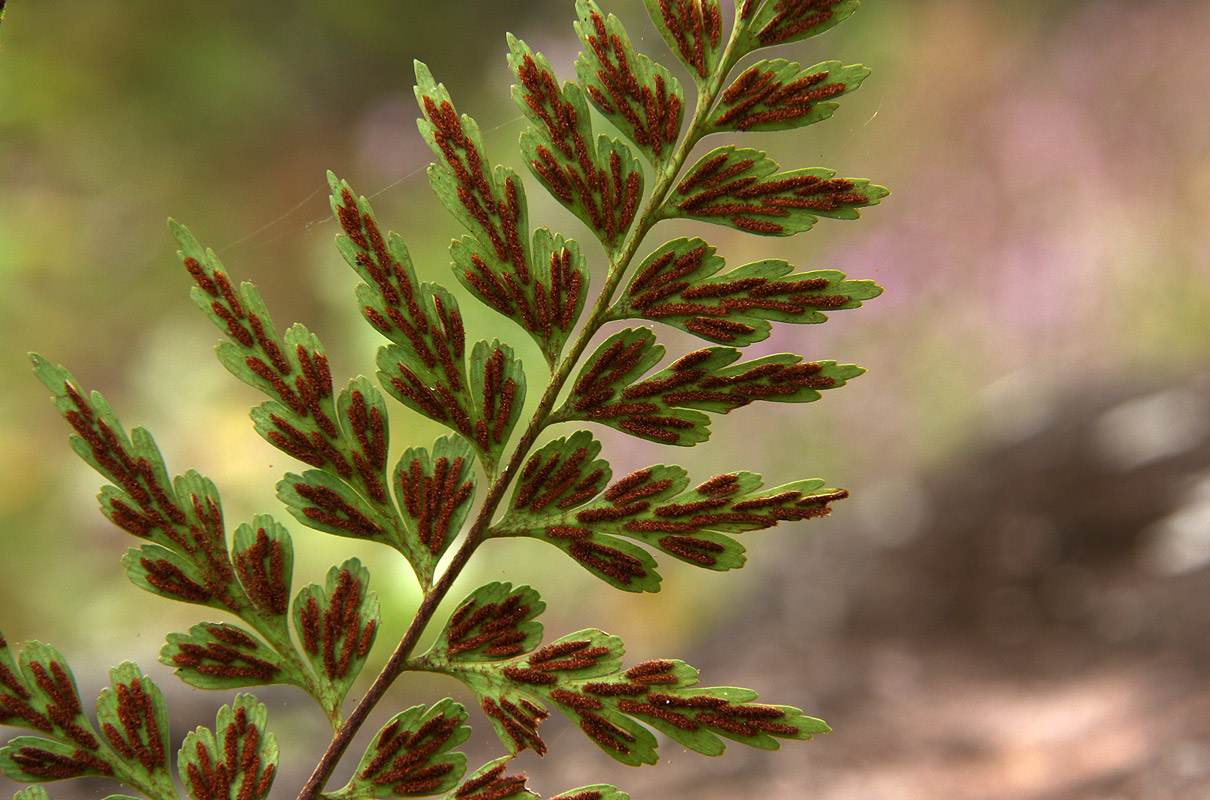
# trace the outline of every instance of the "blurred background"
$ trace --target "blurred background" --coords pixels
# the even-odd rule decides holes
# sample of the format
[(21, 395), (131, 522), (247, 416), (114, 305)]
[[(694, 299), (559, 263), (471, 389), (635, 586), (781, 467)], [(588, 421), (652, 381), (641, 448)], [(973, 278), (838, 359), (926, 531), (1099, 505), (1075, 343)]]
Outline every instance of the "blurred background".
[[(595, 430), (616, 473), (671, 459), (701, 479), (732, 468), (762, 472), (772, 485), (815, 475), (854, 492), (829, 519), (749, 535), (750, 568), (722, 575), (666, 563), (663, 593), (635, 598), (609, 589), (538, 543), (489, 543), (452, 595), (492, 578), (533, 583), (547, 601), (550, 636), (596, 625), (624, 637), (632, 659), (678, 656), (701, 668), (704, 685), (745, 685), (828, 720), (835, 732), (775, 755), (734, 746), (719, 760), (664, 746), (661, 768), (621, 769), (561, 719), (543, 727), (554, 756), (518, 760), (542, 796), (605, 780), (641, 798), (1000, 799), (1204, 798), (1210, 794), (1210, 124), (1210, 4), (1193, 0), (1017, 0), (869, 2), (849, 21), (823, 36), (770, 54), (810, 64), (834, 58), (875, 70), (830, 121), (790, 134), (744, 136), (787, 167), (826, 166), (891, 187), (893, 195), (856, 222), (827, 221), (789, 241), (702, 227), (656, 229), (654, 236), (705, 235), (732, 266), (771, 256), (879, 281), (885, 296), (818, 326), (783, 326), (754, 353), (788, 351), (864, 365), (870, 373), (812, 406), (776, 406), (717, 419), (711, 444), (673, 453)], [(261, 398), (225, 373), (211, 354), (219, 333), (194, 308), (164, 220), (170, 214), (218, 253), (233, 276), (258, 284), (280, 329), (300, 320), (325, 341), (338, 383), (372, 371), (377, 339), (351, 303), (354, 278), (335, 251), (323, 172), (330, 168), (373, 200), (379, 219), (407, 241), (422, 277), (455, 288), (445, 247), (462, 232), (431, 195), (423, 170), (431, 158), (414, 125), (411, 60), (423, 59), (484, 131), (491, 158), (521, 169), (514, 145), (524, 125), (507, 92), (504, 31), (516, 32), (569, 79), (576, 51), (571, 0), (390, 0), (195, 3), (11, 1), (0, 37), (0, 628), (9, 641), (48, 640), (70, 658), (87, 705), (117, 662), (133, 658), (167, 690), (177, 739), (229, 699), (184, 688), (155, 658), (166, 634), (198, 622), (198, 608), (149, 600), (126, 580), (117, 560), (133, 542), (96, 513), (98, 477), (68, 451), (67, 429), (30, 373), (26, 351), (39, 351), (106, 395), (126, 425), (150, 428), (174, 473), (194, 467), (220, 486), (229, 525), (272, 510), (295, 534), (297, 587), (352, 553), (367, 561), (386, 612), (379, 664), (417, 602), (408, 568), (389, 553), (322, 536), (292, 522), (273, 497), (274, 482), (295, 464), (254, 435), (246, 411)], [(327, 741), (322, 717), (296, 690), (260, 691), (284, 751), (274, 796), (292, 798)], [(461, 294), (471, 336), (511, 336), (538, 384), (546, 375), (530, 340)], [(608, 0), (642, 51), (674, 65), (638, 0)], [(395, 687), (377, 716), (386, 716), (458, 686), (423, 677)], [(581, 225), (531, 186), (531, 219), (591, 244)], [(442, 431), (401, 410), (392, 419), (395, 444), (426, 443)], [(104, 797), (114, 786), (75, 782), (51, 787), (52, 797)], [(498, 754), (480, 718), (471, 760)], [(661, 332), (673, 355), (695, 344)]]

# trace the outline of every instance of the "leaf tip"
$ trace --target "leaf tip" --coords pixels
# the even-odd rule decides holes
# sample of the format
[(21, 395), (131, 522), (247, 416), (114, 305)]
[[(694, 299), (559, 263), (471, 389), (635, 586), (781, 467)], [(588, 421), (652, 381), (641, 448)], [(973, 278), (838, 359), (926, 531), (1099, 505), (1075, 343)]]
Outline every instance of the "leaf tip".
[(191, 238), (187, 228), (172, 217), (167, 217), (167, 223), (169, 230), (176, 239), (183, 242), (182, 236)]

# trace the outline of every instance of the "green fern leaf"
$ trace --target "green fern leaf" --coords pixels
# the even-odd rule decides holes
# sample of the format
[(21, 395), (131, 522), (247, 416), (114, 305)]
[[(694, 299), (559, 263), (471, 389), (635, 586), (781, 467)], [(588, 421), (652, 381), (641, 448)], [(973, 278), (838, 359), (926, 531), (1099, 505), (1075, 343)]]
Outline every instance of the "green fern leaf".
[(565, 791), (547, 800), (630, 800), (630, 795), (619, 790), (614, 786), (607, 784), (595, 784)]
[[(0, 773), (22, 782), (40, 782), (88, 776), (107, 777), (135, 788), (149, 797), (167, 798), (176, 796), (167, 758), (169, 743), (168, 717), (160, 690), (136, 665), (126, 661), (110, 671), (111, 686), (103, 690), (97, 701), (98, 732), (84, 716), (71, 670), (57, 649), (38, 642), (27, 642), (17, 665), (1, 635), (0, 638), (0, 723), (36, 730), (41, 736), (14, 737), (0, 752)], [(17, 796), (45, 798), (45, 793), (25, 791)]]
[(251, 632), (231, 624), (206, 622), (191, 627), (187, 634), (173, 633), (168, 635), (166, 644), (160, 651), (160, 662), (174, 668), (178, 677), (186, 683), (198, 688), (223, 690), (278, 683), (292, 683), (306, 688), (307, 684), (273, 648)]
[(719, 0), (644, 0), (647, 10), (660, 34), (700, 85), (716, 71), (722, 51), (722, 32), (723, 22)]
[(493, 472), (505, 445), (520, 416), (525, 396), (525, 374), (523, 365), (514, 355), (512, 348), (494, 339), (490, 344), (484, 341), (477, 342), (471, 353), (470, 366), (470, 389), (476, 404), (473, 441), (489, 468)]
[(205, 576), (195, 563), (162, 546), (149, 544), (141, 547), (129, 549), (122, 559), (122, 563), (131, 582), (148, 592), (172, 600), (203, 605), (222, 610), (229, 610), (226, 604), (214, 595), (208, 587)]
[[(684, 468), (659, 464), (630, 474), (606, 487), (610, 475), (593, 460), (601, 446), (584, 430), (567, 439), (554, 440), (530, 458), (522, 472), (508, 513), (491, 530), (491, 536), (528, 536), (553, 544), (584, 563), (574, 545), (626, 537), (693, 565), (723, 572), (744, 565), (744, 548), (732, 535), (767, 528), (782, 522), (809, 519), (829, 514), (831, 504), (848, 496), (846, 491), (825, 488), (822, 479), (807, 479), (764, 490), (761, 475), (744, 472), (719, 475), (686, 492), (690, 482)], [(635, 582), (618, 581), (619, 575), (602, 575), (618, 588), (634, 590)], [(656, 574), (648, 555), (643, 560), (645, 571)]]
[(789, 402), (809, 402), (819, 399), (821, 390), (836, 388), (864, 372), (861, 368), (829, 361), (802, 363), (802, 357), (790, 354), (773, 355), (736, 364), (741, 351), (727, 347), (708, 348), (690, 353), (663, 370), (641, 381), (637, 378), (664, 353), (650, 329), (627, 329), (609, 338), (588, 361), (564, 406), (550, 417), (552, 422), (579, 420), (597, 422), (648, 440), (689, 447), (708, 438), (709, 419), (699, 412), (726, 413), (756, 401)]
[(431, 584), (437, 562), (452, 542), (466, 518), (474, 499), (475, 485), (473, 470), (474, 457), (469, 443), (462, 438), (441, 437), (434, 443), (431, 454), (426, 448), (408, 448), (396, 467), (394, 483), (406, 533), (405, 551), (424, 587)]
[(353, 681), (362, 668), (374, 641), (379, 625), (379, 606), (376, 594), (368, 590), (369, 573), (355, 557), (329, 569), (324, 587), (312, 583), (300, 590), (293, 603), (293, 621), (303, 646), (302, 652), (324, 684), (321, 702), (329, 712), (338, 711)]
[(684, 112), (684, 97), (679, 81), (665, 68), (644, 55), (636, 53), (620, 20), (612, 14), (605, 17), (593, 0), (577, 0), (576, 9), (579, 19), (574, 26), (585, 48), (575, 64), (580, 85), (600, 112), (638, 147), (653, 165), (661, 166), (672, 154), (679, 136)]
[(820, 216), (855, 220), (858, 216), (857, 208), (876, 204), (889, 192), (883, 187), (870, 184), (868, 180), (835, 178), (835, 171), (819, 168), (802, 169), (779, 173), (777, 164), (760, 151), (727, 145), (717, 148), (701, 158), (669, 196), (661, 212), (664, 218), (685, 218), (714, 223), (761, 235), (787, 236), (809, 230)]
[[(49, 796), (44, 788), (39, 785), (32, 785), (15, 793), (12, 800), (50, 800)], [(0, 6), (0, 22), (3, 18), (3, 10)], [(123, 796), (111, 796), (104, 799), (107, 800)]]
[(86, 750), (70, 743), (31, 736), (19, 736), (10, 740), (6, 746), (0, 750), (0, 773), (12, 780), (24, 782), (50, 781), (81, 777), (113, 777), (114, 767), (107, 761)]
[(224, 705), (217, 713), (215, 730), (200, 726), (186, 736), (177, 757), (177, 770), (191, 800), (263, 800), (268, 794), (277, 770), (278, 750), (275, 736), (266, 729), (267, 709), (251, 695), (238, 694), (231, 706)]
[(849, 281), (837, 270), (821, 270), (793, 274), (790, 263), (776, 258), (754, 262), (718, 275), (725, 261), (702, 239), (679, 238), (666, 243), (646, 258), (610, 312), (610, 319), (643, 318), (676, 327), (712, 342), (742, 346), (767, 338), (771, 329), (770, 321), (797, 323), (823, 323), (829, 317), (823, 312), (859, 308), (862, 301), (878, 296), (883, 289), (869, 280)]
[(0, 635), (0, 695), (3, 701), (0, 711), (0, 723), (30, 729), (60, 738), (90, 753), (96, 753), (100, 745), (83, 713), (74, 677), (63, 655), (52, 646), (36, 641), (26, 643), (20, 654), (19, 660), (15, 662), (4, 638)]
[(664, 406), (650, 402), (622, 402), (621, 394), (663, 356), (664, 348), (655, 341), (654, 334), (646, 328), (624, 330), (609, 337), (586, 362), (573, 387), (573, 391), (562, 408), (550, 416), (551, 422), (585, 419), (600, 423), (647, 440), (682, 446), (691, 446), (709, 438), (709, 418), (700, 412)]
[(309, 470), (301, 474), (287, 473), (277, 485), (277, 496), (297, 520), (308, 527), (335, 535), (378, 542), (400, 547), (389, 520), (385, 519), (366, 501), (345, 483), (329, 473), (319, 470)]
[(745, 35), (740, 41), (736, 53), (736, 58), (754, 50), (800, 40), (818, 35), (828, 30), (848, 18), (860, 5), (859, 0), (737, 0), (737, 12), (740, 19), (745, 25)]
[(521, 135), (520, 148), (532, 171), (548, 191), (595, 233), (605, 247), (611, 250), (619, 246), (635, 219), (643, 189), (642, 168), (625, 144), (604, 135), (594, 139), (589, 109), (580, 86), (569, 82), (560, 86), (546, 58), (532, 51), (524, 42), (510, 36), (510, 63), (518, 81), (513, 87), (513, 100), (535, 125)]
[(394, 344), (380, 348), (377, 357), (379, 381), (387, 392), (414, 411), (442, 423), (464, 436), (472, 436), (471, 417), (472, 402), (467, 387), (465, 360), (465, 338), (457, 303), (449, 292), (439, 285), (426, 283), (421, 285), (419, 294), (423, 301), (423, 319), (430, 320), (428, 334), (416, 333), (416, 339), (404, 345)]
[(509, 583), (493, 582), (480, 587), (461, 602), (426, 657), (442, 661), (501, 661), (533, 650), (541, 641), (543, 627), (536, 619), (546, 607), (536, 591), (527, 586), (512, 587)]
[(291, 325), (279, 345), (273, 322), (256, 288), (246, 282), (235, 289), (222, 265), (212, 251), (204, 250), (188, 230), (173, 221), (169, 225), (181, 246), (180, 257), (197, 284), (192, 291), (193, 300), (230, 339), (217, 346), (218, 360), (236, 377), (273, 398), (251, 411), (256, 432), (277, 448), (314, 467), (325, 470), (376, 505), (378, 514), (391, 521), (394, 516), (385, 491), (386, 409), (381, 397), (365, 379), (357, 379), (338, 398), (334, 393), (328, 361), (320, 340), (301, 325)]
[(822, 721), (806, 716), (794, 707), (755, 704), (756, 692), (732, 687), (698, 687), (698, 671), (683, 662), (674, 660), (648, 660), (623, 671), (621, 659), (625, 652), (620, 639), (590, 628), (565, 636), (534, 652), (499, 665), (427, 661), (421, 667), (455, 676), (475, 692), (502, 742), (513, 754), (529, 748), (541, 755), (547, 748), (537, 729), (552, 706), (569, 718), (601, 749), (616, 760), (634, 766), (657, 763), (657, 740), (648, 727), (703, 755), (719, 756), (726, 749), (720, 737), (761, 749), (778, 749), (780, 739), (806, 739), (829, 730)]
[(428, 708), (418, 705), (396, 715), (382, 728), (366, 750), (350, 782), (342, 789), (328, 794), (333, 798), (394, 797), (427, 796), (447, 791), (459, 783), (466, 770), (465, 754), (448, 751), (469, 739), (471, 730), (466, 724), (466, 711), (461, 705), (447, 698)]
[(526, 233), (529, 229), (527, 211), (522, 182), (513, 170), (500, 166), (493, 167), (488, 159), (477, 124), (468, 116), (459, 116), (444, 85), (437, 83), (425, 63), (415, 62), (416, 81), (415, 94), (424, 116), (419, 123), (421, 133), (439, 160), (429, 168), (430, 183), (441, 202), (471, 233), (473, 237), (484, 242), (500, 261), (510, 263), (516, 272), (528, 271), (529, 254)]
[(160, 689), (131, 662), (124, 662), (110, 671), (111, 686), (103, 690), (97, 700), (97, 722), (107, 744), (121, 759), (125, 780), (137, 786), (157, 788), (160, 796), (174, 796), (175, 790), (169, 765), (170, 733), (167, 710)]
[(245, 592), (266, 623), (275, 627), (284, 639), (288, 639), (287, 623), (293, 568), (293, 543), (288, 531), (268, 515), (257, 515), (250, 524), (244, 523), (237, 527), (233, 535), (232, 558), (238, 578)]
[(829, 100), (855, 90), (870, 73), (869, 69), (861, 65), (844, 65), (839, 61), (824, 62), (805, 69), (798, 63), (779, 59), (759, 61), (742, 73), (722, 95), (719, 103), (711, 115), (707, 133), (730, 131), (769, 131), (788, 130), (806, 126), (830, 118), (839, 105)]
[(110, 406), (98, 392), (86, 397), (67, 370), (33, 354), (35, 374), (51, 390), (53, 402), (76, 432), (70, 446), (81, 458), (115, 485), (103, 487), (99, 497), (103, 514), (120, 529), (169, 550), (180, 558), (163, 560), (165, 572), (156, 575), (153, 569), (129, 573), (137, 584), (179, 599), (217, 606), (238, 614), (249, 603), (239, 586), (228, 554), (219, 495), (212, 482), (192, 470), (170, 481), (163, 459), (149, 432), (135, 427), (128, 436)]
[(454, 789), (440, 796), (437, 800), (519, 800), (529, 798), (537, 799), (538, 795), (527, 789), (526, 785), (527, 777), (523, 774), (511, 776), (505, 774), (511, 755), (490, 761), (481, 767)]

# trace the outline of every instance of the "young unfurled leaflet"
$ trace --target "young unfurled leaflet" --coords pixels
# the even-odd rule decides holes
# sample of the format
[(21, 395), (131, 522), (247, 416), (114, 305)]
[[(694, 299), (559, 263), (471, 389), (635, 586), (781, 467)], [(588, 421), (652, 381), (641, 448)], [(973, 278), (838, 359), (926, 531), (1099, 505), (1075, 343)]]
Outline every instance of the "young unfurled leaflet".
[[(693, 446), (708, 439), (710, 418), (759, 402), (809, 403), (864, 373), (857, 366), (785, 353), (746, 355), (739, 349), (769, 337), (774, 323), (820, 323), (881, 294), (873, 282), (770, 258), (727, 268), (716, 245), (698, 237), (649, 242), (654, 225), (669, 218), (726, 225), (744, 233), (785, 236), (808, 230), (822, 218), (850, 220), (888, 194), (884, 188), (813, 166), (783, 170), (761, 151), (726, 142), (690, 163), (691, 150), (706, 135), (797, 129), (827, 119), (869, 73), (860, 65), (763, 60), (736, 68), (746, 54), (819, 34), (853, 14), (856, 0), (737, 0), (733, 17), (715, 0), (644, 0), (649, 16), (673, 55), (672, 69), (635, 48), (642, 40), (592, 0), (575, 0), (575, 28), (582, 46), (574, 81), (560, 82), (548, 59), (515, 36), (507, 38), (513, 98), (529, 122), (519, 149), (531, 175), (590, 235), (532, 226), (523, 175), (490, 160), (481, 131), (422, 63), (415, 64), (420, 133), (434, 154), (428, 183), (465, 232), (448, 249), (453, 275), (470, 296), (521, 329), (536, 343), (545, 363), (527, 370), (504, 336), (477, 341), (455, 295), (437, 282), (421, 282), (403, 238), (381, 227), (368, 201), (329, 172), (337, 250), (358, 277), (356, 308), (379, 336), (376, 380), (359, 376), (340, 388), (319, 337), (297, 324), (280, 336), (258, 291), (230, 274), (182, 225), (170, 223), (195, 302), (226, 338), (216, 352), (230, 373), (269, 397), (250, 413), (256, 433), (300, 464), (277, 483), (277, 496), (297, 522), (324, 534), (386, 545), (409, 562), (421, 599), (385, 666), (349, 709), (345, 702), (385, 623), (367, 568), (355, 557), (329, 569), (324, 581), (294, 588), (295, 549), (287, 527), (265, 514), (228, 531), (217, 487), (193, 470), (172, 478), (149, 432), (125, 429), (100, 394), (84, 392), (65, 369), (34, 355), (34, 370), (73, 431), (71, 448), (110, 482), (99, 494), (103, 514), (140, 542), (122, 558), (131, 581), (147, 592), (226, 615), (169, 635), (159, 659), (191, 686), (216, 690), (288, 683), (312, 696), (334, 731), (298, 800), (410, 797), (475, 800), (537, 797), (507, 761), (522, 750), (558, 756), (549, 718), (558, 711), (609, 757), (628, 765), (656, 764), (659, 735), (699, 754), (720, 756), (726, 740), (767, 750), (829, 730), (794, 707), (759, 702), (753, 689), (698, 686), (698, 671), (679, 660), (658, 657), (624, 665), (622, 640), (593, 628), (545, 640), (539, 587), (488, 582), (453, 607), (426, 654), (413, 655), (457, 578), (487, 540), (539, 538), (599, 579), (625, 592), (657, 592), (663, 580), (656, 557), (719, 572), (744, 566), (746, 533), (824, 516), (849, 493), (814, 477), (773, 484), (740, 468), (694, 479), (680, 466), (661, 463), (615, 476), (607, 454), (633, 437), (658, 445)], [(244, 693), (219, 710), (215, 727), (190, 732), (173, 763), (167, 716), (159, 689), (129, 661), (115, 668), (92, 723), (61, 653), (35, 641), (14, 655), (0, 636), (0, 723), (32, 730), (0, 751), (0, 772), (28, 783), (91, 775), (111, 778), (154, 800), (180, 800), (171, 769), (191, 800), (263, 800), (277, 776), (278, 753), (263, 704)], [(345, 787), (329, 791), (327, 781), (390, 686), (415, 670), (448, 675), (472, 690), (477, 709), (446, 699), (395, 712), (369, 742)], [(388, 397), (449, 429), (432, 443), (409, 446), (392, 462)], [(459, 747), (486, 720), (506, 755), (471, 769)], [(668, 357), (653, 327), (621, 327), (623, 319), (677, 327), (710, 343)], [(617, 788), (603, 782), (564, 791), (548, 800), (628, 800)], [(602, 440), (578, 426), (587, 421), (619, 432)], [(678, 73), (684, 70), (697, 89), (690, 108)], [(20, 800), (48, 800), (34, 786)]]

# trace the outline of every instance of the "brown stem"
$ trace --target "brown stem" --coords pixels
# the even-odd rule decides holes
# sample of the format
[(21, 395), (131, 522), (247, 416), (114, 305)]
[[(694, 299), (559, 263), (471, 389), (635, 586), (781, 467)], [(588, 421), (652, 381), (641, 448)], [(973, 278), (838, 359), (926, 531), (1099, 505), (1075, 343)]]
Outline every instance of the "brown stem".
[(561, 389), (596, 329), (600, 327), (608, 302), (606, 298), (597, 302), (585, 327), (553, 376), (535, 414), (508, 462), (492, 485), (467, 537), (438, 581), (425, 596), (411, 624), (389, 660), (366, 693), (338, 730), (310, 778), (298, 795), (298, 800), (314, 800), (319, 797), (325, 783), (360, 728), (390, 686), (406, 668), (407, 661), (428, 623), (476, 548), (483, 540), (492, 518), (514, 475), (546, 423)]
[(473, 551), (469, 537), (460, 548), (446, 571), (425, 597), (417, 611), (412, 623), (384, 668), (350, 714), (335, 733), (332, 740), (313, 773), (298, 795), (299, 800), (313, 800), (319, 796), (328, 778), (344, 754), (352, 740), (389, 687), (402, 671), (419, 638), (441, 602)]
[(663, 202), (693, 147), (700, 140), (709, 112), (736, 58), (731, 54), (747, 24), (737, 20), (718, 71), (701, 91), (689, 131), (659, 175), (642, 215), (621, 247), (612, 255), (609, 273), (589, 316), (572, 346), (559, 363), (535, 413), (506, 465), (491, 485), (473, 525), (445, 571), (425, 596), (411, 624), (384, 668), (338, 730), (310, 778), (298, 795), (298, 800), (317, 800), (325, 784), (354, 737), (390, 686), (406, 668), (408, 660), (425, 628), (475, 550), (482, 542), (507, 488), (544, 427), (548, 424), (559, 394), (595, 333), (608, 319), (611, 300), (649, 229), (660, 220)]

